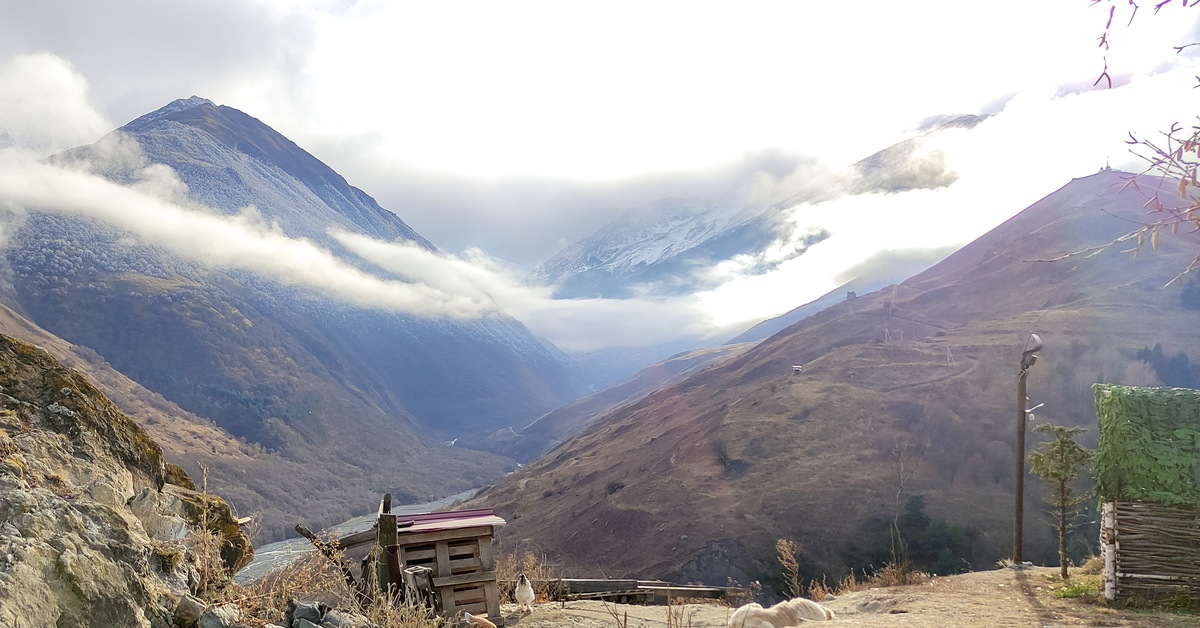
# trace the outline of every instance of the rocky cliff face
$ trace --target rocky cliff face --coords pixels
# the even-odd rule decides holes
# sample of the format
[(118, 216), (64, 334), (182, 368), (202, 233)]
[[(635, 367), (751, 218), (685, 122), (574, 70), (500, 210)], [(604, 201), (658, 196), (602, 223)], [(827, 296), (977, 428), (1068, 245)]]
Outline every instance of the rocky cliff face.
[(253, 553), (247, 536), (239, 530), (228, 505), (218, 498), (189, 489), (190, 481), (182, 471), (164, 461), (160, 446), (78, 373), (61, 365), (38, 347), (0, 335), (0, 625), (18, 627), (59, 626), (167, 627), (181, 597), (218, 582), (248, 561)]

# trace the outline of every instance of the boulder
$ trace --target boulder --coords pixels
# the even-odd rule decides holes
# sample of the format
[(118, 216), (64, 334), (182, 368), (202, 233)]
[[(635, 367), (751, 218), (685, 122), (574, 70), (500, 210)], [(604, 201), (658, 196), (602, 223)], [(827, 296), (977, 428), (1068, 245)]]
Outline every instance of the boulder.
[(240, 610), (235, 604), (224, 604), (210, 607), (201, 614), (198, 624), (199, 628), (229, 628), (238, 624), (240, 620)]

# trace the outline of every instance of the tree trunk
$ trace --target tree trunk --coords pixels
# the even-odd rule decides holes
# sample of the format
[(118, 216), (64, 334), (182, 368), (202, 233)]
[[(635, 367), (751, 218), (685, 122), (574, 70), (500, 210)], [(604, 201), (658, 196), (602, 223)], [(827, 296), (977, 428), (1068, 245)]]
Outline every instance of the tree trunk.
[(1058, 511), (1059, 519), (1058, 523), (1059, 541), (1059, 554), (1061, 570), (1060, 575), (1063, 580), (1069, 579), (1068, 567), (1067, 544), (1067, 535), (1068, 531), (1067, 520), (1068, 503), (1066, 481), (1059, 481), (1059, 504)]

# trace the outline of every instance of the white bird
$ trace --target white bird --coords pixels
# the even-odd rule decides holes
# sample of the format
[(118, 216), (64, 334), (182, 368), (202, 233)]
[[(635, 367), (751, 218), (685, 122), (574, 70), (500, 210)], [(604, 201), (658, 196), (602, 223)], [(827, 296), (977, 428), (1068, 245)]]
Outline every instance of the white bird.
[(535, 593), (530, 582), (523, 572), (519, 576), (515, 592), (515, 597), (517, 602), (527, 613), (532, 611), (532, 604), (535, 598)]
[(463, 618), (466, 625), (475, 628), (497, 628), (495, 624), (484, 617), (474, 616), (469, 613), (464, 611), (464, 616)]

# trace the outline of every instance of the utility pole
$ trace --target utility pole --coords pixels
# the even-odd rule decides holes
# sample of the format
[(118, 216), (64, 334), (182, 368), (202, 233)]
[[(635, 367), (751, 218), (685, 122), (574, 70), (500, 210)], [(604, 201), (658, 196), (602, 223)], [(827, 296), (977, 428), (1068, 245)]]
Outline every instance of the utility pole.
[(1023, 562), (1023, 494), (1025, 470), (1025, 437), (1027, 429), (1028, 400), (1026, 390), (1026, 381), (1028, 369), (1035, 363), (1038, 356), (1034, 353), (1044, 348), (1037, 333), (1031, 332), (1025, 344), (1020, 362), (1020, 368), (1017, 381), (1018, 411), (1017, 417), (1016, 462), (1016, 471), (1014, 497), (1014, 540), (1012, 561), (1015, 565)]

